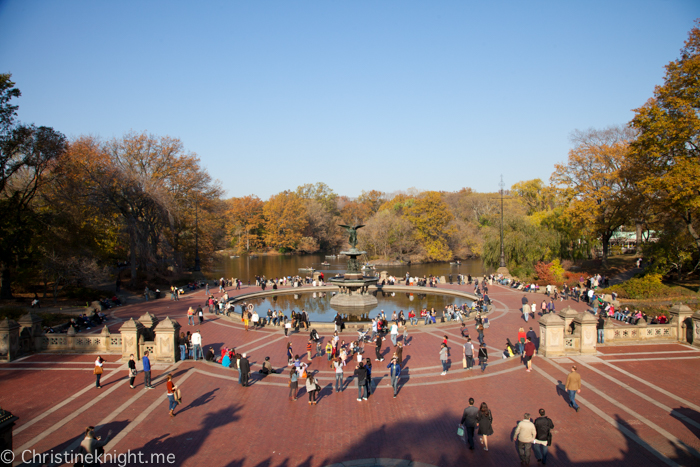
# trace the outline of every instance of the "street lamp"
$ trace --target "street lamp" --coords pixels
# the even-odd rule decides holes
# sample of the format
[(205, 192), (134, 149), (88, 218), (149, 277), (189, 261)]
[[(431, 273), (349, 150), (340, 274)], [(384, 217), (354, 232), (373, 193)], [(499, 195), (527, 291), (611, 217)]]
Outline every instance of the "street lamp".
[(503, 206), (504, 186), (503, 177), (501, 174), (501, 180), (499, 184), (500, 189), (501, 201), (501, 208), (500, 243), (500, 267), (505, 268), (506, 266), (504, 250), (504, 238), (503, 215)]

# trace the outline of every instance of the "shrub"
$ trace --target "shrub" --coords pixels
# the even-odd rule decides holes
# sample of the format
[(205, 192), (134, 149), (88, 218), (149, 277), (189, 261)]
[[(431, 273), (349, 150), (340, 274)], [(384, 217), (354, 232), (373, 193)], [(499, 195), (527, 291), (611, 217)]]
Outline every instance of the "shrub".
[(631, 299), (642, 299), (657, 298), (667, 296), (671, 289), (661, 282), (662, 275), (658, 274), (648, 274), (641, 277), (636, 277), (622, 283), (603, 290), (603, 293), (609, 293), (616, 292), (620, 298)]

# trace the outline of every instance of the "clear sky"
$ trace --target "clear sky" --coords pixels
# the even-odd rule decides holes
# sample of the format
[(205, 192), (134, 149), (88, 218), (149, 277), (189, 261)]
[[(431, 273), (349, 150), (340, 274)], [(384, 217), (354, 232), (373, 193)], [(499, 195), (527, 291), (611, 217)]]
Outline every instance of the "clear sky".
[(507, 186), (531, 178), (549, 179), (555, 163), (566, 161), (572, 130), (626, 123), (662, 82), (665, 64), (676, 58), (700, 11), (699, 1), (427, 1), (50, 1), (0, 0), (0, 72), (10, 72), (21, 91), (19, 120), (53, 127), (70, 137), (89, 134), (108, 139), (133, 131), (178, 137), (233, 197), (254, 193), (263, 198), (304, 183), (324, 182), (341, 195), (358, 196), (363, 189), (389, 192), (406, 189), (454, 191), (467, 186), (479, 191), (497, 191), (501, 173)]

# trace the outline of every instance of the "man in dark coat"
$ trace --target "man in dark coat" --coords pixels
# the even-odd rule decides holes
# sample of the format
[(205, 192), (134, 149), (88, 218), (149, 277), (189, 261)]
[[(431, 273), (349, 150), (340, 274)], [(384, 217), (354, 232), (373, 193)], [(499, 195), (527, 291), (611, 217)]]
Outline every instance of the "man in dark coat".
[(247, 387), (248, 385), (250, 370), (250, 364), (246, 356), (246, 353), (243, 353), (239, 363), (239, 369), (241, 376), (241, 382), (242, 386)]
[(474, 432), (477, 425), (477, 417), (479, 413), (479, 409), (474, 406), (474, 399), (470, 397), (469, 401), (469, 405), (464, 411), (460, 424), (463, 425), (467, 436), (467, 440), (470, 450), (474, 450)]

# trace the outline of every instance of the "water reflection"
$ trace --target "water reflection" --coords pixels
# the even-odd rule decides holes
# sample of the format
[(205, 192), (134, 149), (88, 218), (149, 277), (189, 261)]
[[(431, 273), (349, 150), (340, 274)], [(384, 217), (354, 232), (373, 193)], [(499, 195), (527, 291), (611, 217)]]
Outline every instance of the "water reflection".
[[(245, 285), (249, 280), (253, 282), (256, 275), (264, 275), (268, 278), (273, 278), (300, 274), (303, 278), (311, 274), (306, 271), (300, 273), (299, 269), (306, 268), (313, 268), (321, 271), (328, 277), (345, 272), (347, 259), (343, 256), (334, 258), (319, 254), (314, 255), (292, 256), (283, 255), (228, 258), (224, 258), (212, 268), (204, 271), (205, 275), (213, 280), (220, 277), (233, 278), (240, 278)], [(404, 278), (408, 271), (412, 277), (434, 276), (445, 276), (448, 281), (451, 273), (455, 282), (457, 274), (477, 276), (492, 272), (485, 270), (481, 260), (463, 260), (460, 265), (451, 265), (447, 262), (439, 263), (415, 264), (410, 266), (377, 266), (376, 271), (379, 272), (385, 270), (391, 275)], [(321, 264), (325, 262), (329, 265)]]
[(395, 310), (398, 314), (401, 309), (407, 317), (409, 310), (415, 310), (417, 315), (422, 308), (434, 308), (440, 312), (447, 305), (455, 304), (460, 305), (464, 303), (471, 305), (471, 301), (463, 298), (453, 296), (415, 293), (395, 293), (380, 291), (375, 294), (378, 300), (378, 306), (352, 311), (348, 317), (348, 310), (331, 308), (330, 301), (333, 292), (322, 292), (316, 292), (280, 294), (269, 297), (247, 300), (261, 316), (267, 316), (267, 309), (280, 311), (289, 318), (292, 310), (299, 312), (303, 309), (308, 313), (311, 320), (321, 322), (331, 322), (338, 311), (352, 321), (365, 321), (376, 316), (383, 310), (389, 318)]

